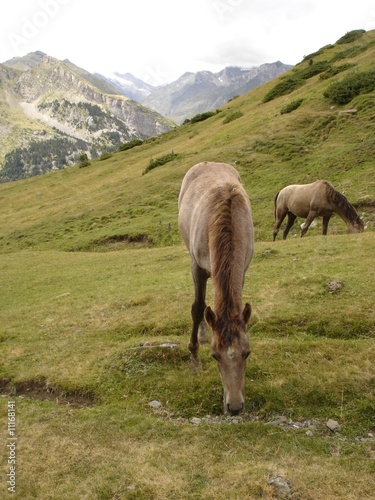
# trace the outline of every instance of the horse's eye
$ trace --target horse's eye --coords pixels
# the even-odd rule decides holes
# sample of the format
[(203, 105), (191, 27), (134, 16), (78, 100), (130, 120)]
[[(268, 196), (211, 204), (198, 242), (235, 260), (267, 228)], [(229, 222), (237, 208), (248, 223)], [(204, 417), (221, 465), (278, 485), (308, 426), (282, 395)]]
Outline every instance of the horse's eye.
[(246, 350), (243, 354), (243, 358), (246, 359), (247, 359), (250, 354), (251, 351), (249, 349), (247, 352)]
[(220, 357), (220, 354), (218, 353), (213, 352), (212, 355), (213, 358), (217, 361), (219, 361)]

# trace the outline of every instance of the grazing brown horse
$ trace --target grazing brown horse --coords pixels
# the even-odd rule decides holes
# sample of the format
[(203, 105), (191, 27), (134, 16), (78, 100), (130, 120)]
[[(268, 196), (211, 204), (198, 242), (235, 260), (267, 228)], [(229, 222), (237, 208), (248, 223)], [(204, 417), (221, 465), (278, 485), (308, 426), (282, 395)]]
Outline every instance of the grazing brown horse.
[(327, 181), (322, 180), (318, 180), (312, 183), (300, 185), (289, 185), (277, 193), (274, 203), (275, 207), (275, 223), (273, 233), (273, 239), (274, 241), (281, 225), (286, 215), (288, 216), (287, 223), (283, 231), (283, 239), (285, 240), (297, 216), (306, 219), (302, 226), (301, 237), (306, 233), (313, 220), (319, 216), (323, 217), (322, 235), (326, 235), (329, 221), (334, 212), (338, 214), (344, 221), (347, 225), (349, 233), (358, 233), (363, 231), (364, 227), (363, 221), (359, 217), (353, 206), (348, 201), (344, 195), (335, 190), (333, 186)]
[[(234, 415), (239, 413), (244, 407), (244, 384), (246, 360), (250, 352), (246, 328), (252, 311), (249, 303), (242, 307), (242, 291), (246, 271), (253, 256), (254, 238), (250, 203), (237, 171), (228, 164), (204, 162), (193, 166), (187, 173), (183, 180), (179, 197), (179, 230), (191, 256), (191, 268), (195, 290), (195, 298), (191, 310), (193, 324), (189, 347), (193, 366), (199, 366), (199, 340), (204, 341), (205, 333), (204, 318), (212, 329), (212, 356), (217, 360), (224, 391), (224, 411)], [(212, 276), (214, 295), (213, 310), (205, 304), (207, 279)]]

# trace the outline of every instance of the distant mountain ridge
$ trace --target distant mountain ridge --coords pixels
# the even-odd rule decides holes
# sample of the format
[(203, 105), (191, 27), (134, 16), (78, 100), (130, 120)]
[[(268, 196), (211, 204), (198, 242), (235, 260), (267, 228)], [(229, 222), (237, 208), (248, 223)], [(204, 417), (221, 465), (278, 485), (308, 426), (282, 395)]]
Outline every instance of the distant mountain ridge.
[(158, 135), (174, 127), (174, 123), (152, 110), (126, 97), (107, 82), (66, 60), (60, 61), (41, 52), (35, 52), (20, 58), (15, 58), (0, 65), (0, 107), (2, 111), (2, 117), (0, 121), (0, 163), (4, 165), (0, 172), (1, 181), (13, 180), (34, 175), (76, 163), (82, 154), (93, 157), (115, 150), (122, 144), (134, 139), (144, 139)]
[(97, 74), (98, 77), (103, 79), (113, 86), (124, 95), (156, 111), (177, 123), (182, 123), (186, 118), (190, 118), (199, 113), (216, 109), (224, 104), (230, 99), (237, 95), (241, 95), (266, 82), (273, 79), (294, 67), (278, 61), (273, 63), (266, 63), (254, 68), (227, 67), (215, 74), (209, 71), (187, 72), (175, 81), (165, 85), (155, 86), (146, 83), (129, 73), (116, 73), (110, 78)]
[(161, 134), (197, 114), (217, 108), (236, 95), (240, 95), (278, 76), (292, 67), (279, 62), (248, 69), (228, 66), (218, 73), (203, 71), (195, 73), (187, 72), (174, 82), (159, 86), (153, 86), (128, 73), (116, 73), (110, 78), (88, 72), (68, 60), (61, 61), (37, 50), (22, 57), (16, 57), (0, 65), (0, 182), (19, 179), (78, 163), (81, 156), (98, 157), (104, 153), (117, 150), (120, 145), (135, 139), (145, 139)]

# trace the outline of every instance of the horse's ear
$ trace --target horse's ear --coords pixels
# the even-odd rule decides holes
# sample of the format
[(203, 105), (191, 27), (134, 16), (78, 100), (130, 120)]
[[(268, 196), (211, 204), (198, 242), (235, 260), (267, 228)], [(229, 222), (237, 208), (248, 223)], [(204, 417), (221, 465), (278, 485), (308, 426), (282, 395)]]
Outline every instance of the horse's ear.
[(246, 325), (249, 321), (251, 316), (251, 307), (249, 303), (246, 303), (244, 309), (242, 313), (242, 318)]
[(216, 315), (209, 306), (207, 306), (204, 313), (205, 319), (209, 326), (213, 329), (215, 325), (216, 321)]

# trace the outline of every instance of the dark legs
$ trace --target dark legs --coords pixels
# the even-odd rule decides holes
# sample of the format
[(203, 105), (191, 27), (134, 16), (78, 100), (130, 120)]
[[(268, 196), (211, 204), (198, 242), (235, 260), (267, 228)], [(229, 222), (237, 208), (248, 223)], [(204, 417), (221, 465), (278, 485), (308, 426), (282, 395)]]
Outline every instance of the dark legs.
[(286, 211), (284, 214), (281, 214), (277, 213), (273, 232), (273, 241), (275, 241), (277, 235), (280, 227), (286, 215)]
[[(311, 224), (318, 214), (316, 212), (312, 212), (310, 211), (303, 225), (301, 233), (301, 237), (303, 237), (306, 233)], [(324, 221), (323, 223), (323, 229), (324, 227)]]
[(285, 240), (286, 239), (289, 232), (295, 221), (296, 217), (297, 216), (290, 212), (288, 212), (288, 218), (287, 223), (283, 231), (283, 240)]
[(323, 235), (327, 235), (328, 225), (329, 221), (331, 217), (331, 215), (327, 216), (323, 216), (323, 220), (322, 233)]
[[(288, 217), (287, 222), (283, 231), (283, 240), (285, 240), (296, 219), (296, 215), (290, 212), (286, 212), (288, 213), (281, 216), (278, 214), (274, 228), (273, 237), (274, 241), (285, 216), (286, 214)], [(305, 235), (308, 229), (313, 221), (319, 214), (315, 211), (310, 211), (302, 227), (301, 234), (301, 238)], [(323, 221), (322, 234), (325, 235), (327, 234), (328, 225), (331, 215), (323, 216)]]
[(206, 306), (205, 300), (206, 292), (206, 286), (209, 275), (193, 261), (191, 267), (195, 290), (195, 299), (191, 309), (191, 314), (193, 322), (193, 326), (189, 344), (189, 349), (191, 353), (191, 359), (192, 363), (195, 367), (199, 365), (198, 349), (199, 349), (198, 333), (204, 337), (205, 330), (204, 317), (204, 313)]
[(283, 240), (285, 240), (289, 232), (295, 221), (296, 217), (295, 215), (290, 212), (287, 212), (283, 214), (277, 214), (276, 219), (275, 226), (274, 224), (273, 241), (274, 241), (281, 225), (286, 215), (288, 215), (288, 218), (287, 223), (283, 231)]

